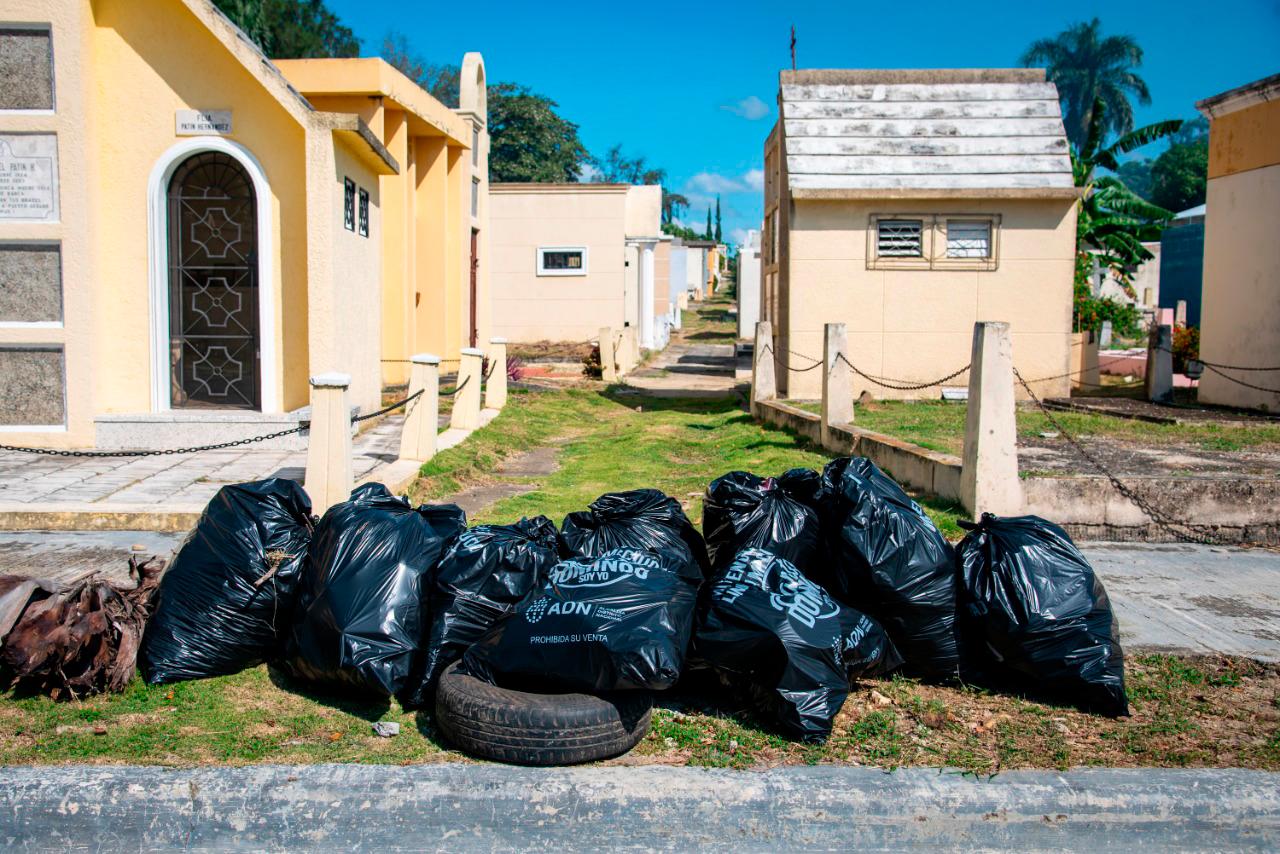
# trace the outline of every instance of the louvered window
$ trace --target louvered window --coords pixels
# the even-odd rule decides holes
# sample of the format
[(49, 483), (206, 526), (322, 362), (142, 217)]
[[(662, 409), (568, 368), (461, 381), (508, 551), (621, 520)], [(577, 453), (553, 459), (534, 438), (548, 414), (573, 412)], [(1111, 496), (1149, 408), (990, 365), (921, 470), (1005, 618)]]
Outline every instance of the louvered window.
[(946, 257), (951, 258), (991, 258), (991, 222), (987, 220), (946, 220)]
[(922, 241), (922, 220), (901, 220), (883, 219), (878, 222), (877, 242), (877, 254), (882, 257), (919, 257), (923, 256)]

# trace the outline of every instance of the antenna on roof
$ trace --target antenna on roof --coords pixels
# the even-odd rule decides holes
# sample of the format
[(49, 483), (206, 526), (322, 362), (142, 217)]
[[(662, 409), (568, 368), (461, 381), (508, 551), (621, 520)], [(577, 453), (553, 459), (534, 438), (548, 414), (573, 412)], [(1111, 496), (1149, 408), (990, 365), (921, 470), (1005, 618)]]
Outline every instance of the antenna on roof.
[(796, 71), (796, 35), (794, 23), (791, 27), (790, 48), (791, 62), (793, 71)]

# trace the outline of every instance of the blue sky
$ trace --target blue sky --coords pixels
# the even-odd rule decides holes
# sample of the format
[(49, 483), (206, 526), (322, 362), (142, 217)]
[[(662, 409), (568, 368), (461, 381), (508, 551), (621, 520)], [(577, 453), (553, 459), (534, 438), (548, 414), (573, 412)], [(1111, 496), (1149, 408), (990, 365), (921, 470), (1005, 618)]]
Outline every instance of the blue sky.
[(716, 193), (722, 193), (725, 234), (758, 226), (762, 208), (760, 186), (763, 141), (776, 117), (777, 71), (789, 65), (789, 28), (796, 25), (799, 68), (1011, 67), (1031, 40), (1059, 32), (1073, 22), (1098, 16), (1106, 32), (1132, 34), (1147, 53), (1141, 71), (1152, 92), (1153, 104), (1138, 109), (1138, 122), (1194, 116), (1194, 101), (1280, 71), (1280, 0), (1197, 2), (988, 2), (838, 3), (802, 2), (643, 3), (565, 2), (410, 3), (398, 0), (327, 0), (331, 8), (364, 40), (365, 53), (375, 53), (388, 29), (403, 32), (421, 55), (438, 62), (458, 62), (466, 50), (482, 51), (491, 80), (519, 82), (558, 101), (562, 115), (579, 125), (582, 139), (592, 153), (602, 153), (615, 143), (669, 171), (669, 185), (695, 201), (688, 218), (700, 229)]

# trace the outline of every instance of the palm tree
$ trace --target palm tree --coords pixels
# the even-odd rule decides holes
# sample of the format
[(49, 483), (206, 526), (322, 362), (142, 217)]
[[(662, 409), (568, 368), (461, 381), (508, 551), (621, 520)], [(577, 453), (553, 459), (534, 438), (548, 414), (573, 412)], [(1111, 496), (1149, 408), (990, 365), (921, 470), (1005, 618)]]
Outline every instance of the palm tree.
[(1109, 110), (1103, 98), (1097, 98), (1090, 110), (1091, 121), (1082, 147), (1072, 146), (1071, 155), (1075, 185), (1082, 188), (1077, 229), (1078, 248), (1082, 251), (1097, 250), (1099, 262), (1110, 268), (1121, 283), (1127, 285), (1135, 268), (1154, 256), (1141, 245), (1145, 241), (1158, 240), (1165, 225), (1172, 217), (1172, 213), (1137, 196), (1114, 174), (1095, 174), (1099, 168), (1115, 173), (1119, 168), (1119, 156), (1157, 140), (1175, 134), (1183, 124), (1181, 120), (1162, 121), (1125, 133), (1108, 146), (1102, 146)]
[(1023, 66), (1045, 66), (1049, 80), (1057, 85), (1064, 108), (1064, 122), (1069, 140), (1078, 148), (1083, 147), (1093, 122), (1094, 104), (1100, 100), (1105, 105), (1108, 118), (1102, 130), (1105, 134), (1124, 134), (1133, 130), (1133, 113), (1130, 95), (1143, 105), (1151, 103), (1149, 90), (1144, 80), (1133, 70), (1142, 64), (1143, 52), (1132, 37), (1125, 35), (1102, 37), (1099, 18), (1075, 24), (1054, 38), (1038, 40), (1031, 45), (1021, 58)]

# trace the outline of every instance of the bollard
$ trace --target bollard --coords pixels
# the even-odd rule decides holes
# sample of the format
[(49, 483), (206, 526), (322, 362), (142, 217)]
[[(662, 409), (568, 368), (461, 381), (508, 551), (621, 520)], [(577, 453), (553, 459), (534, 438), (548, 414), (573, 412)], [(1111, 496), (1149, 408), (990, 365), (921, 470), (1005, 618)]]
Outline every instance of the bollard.
[(621, 356), (619, 360), (620, 373), (624, 375), (631, 372), (639, 363), (640, 359), (639, 341), (636, 327), (630, 326), (625, 326), (622, 331), (622, 342), (619, 346), (618, 351)]
[(411, 368), (408, 394), (412, 395), (421, 389), (423, 395), (408, 404), (402, 432), (399, 457), (403, 459), (425, 461), (432, 458), (437, 450), (439, 403), (439, 357), (431, 354), (418, 354), (411, 357)]
[(852, 394), (853, 386), (853, 374), (847, 355), (848, 350), (846, 325), (842, 323), (826, 323), (824, 327), (824, 356), (820, 432), (821, 445), (831, 449), (830, 426), (850, 424), (854, 421), (854, 414)]
[(351, 379), (348, 374), (327, 373), (311, 377), (311, 416), (304, 487), (311, 499), (313, 511), (321, 516), (330, 507), (349, 498), (353, 485), (353, 476), (351, 415), (347, 402), (347, 392)]
[(1173, 403), (1172, 362), (1172, 327), (1168, 323), (1163, 323), (1153, 329), (1149, 341), (1145, 380), (1145, 390), (1148, 401), (1160, 403)]
[(758, 321), (756, 325), (753, 353), (751, 405), (752, 416), (759, 417), (758, 403), (775, 400), (777, 396), (775, 365), (770, 321)]
[(1175, 325), (1179, 327), (1185, 327), (1187, 324), (1187, 300), (1177, 300), (1175, 304)]
[(1110, 347), (1112, 339), (1112, 321), (1108, 320), (1103, 320), (1101, 327), (1099, 346), (1104, 349)]
[(961, 476), (961, 503), (977, 520), (985, 511), (1000, 515), (1013, 515), (1022, 512), (1022, 496), (1018, 470), (1012, 348), (1009, 324), (1000, 322), (978, 322), (974, 327)]
[(672, 328), (679, 331), (682, 327), (682, 312), (677, 302), (673, 301), (670, 304), (670, 311), (672, 318)]
[(506, 338), (495, 337), (491, 339), (491, 346), (489, 354), (489, 376), (485, 384), (485, 407), (494, 410), (499, 410), (504, 407), (507, 399), (507, 373)]
[(1078, 358), (1073, 366), (1076, 374), (1071, 382), (1075, 388), (1097, 388), (1100, 384), (1098, 335), (1092, 331), (1086, 331), (1076, 334), (1079, 353)]
[(599, 330), (599, 345), (602, 380), (609, 383), (616, 382), (618, 377), (616, 362), (615, 340), (613, 330), (605, 326)]
[(460, 352), (460, 365), (457, 381), (457, 392), (454, 399), (450, 425), (452, 429), (475, 430), (480, 426), (481, 383), (483, 351), (475, 348), (463, 348)]

